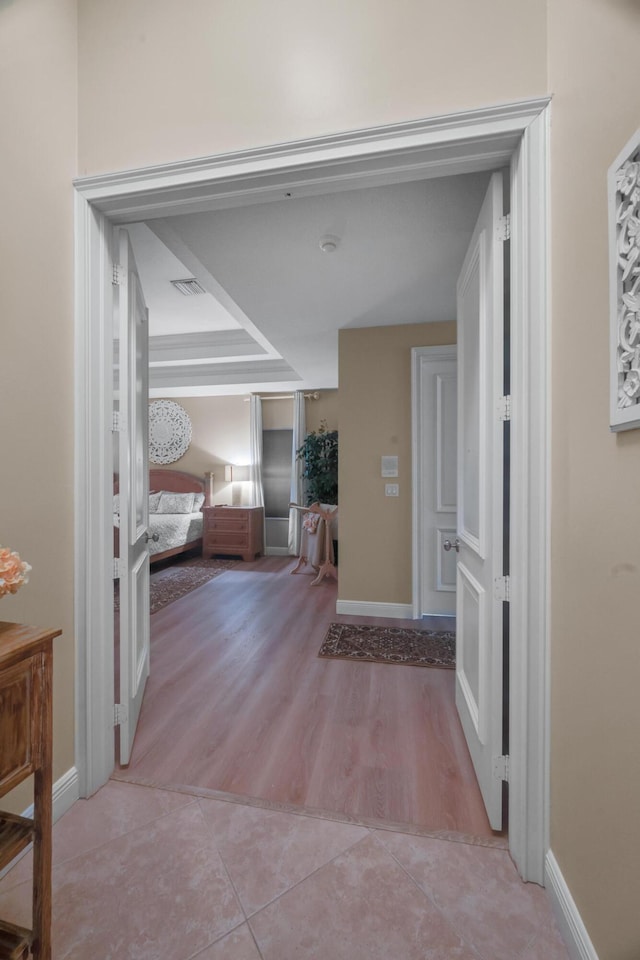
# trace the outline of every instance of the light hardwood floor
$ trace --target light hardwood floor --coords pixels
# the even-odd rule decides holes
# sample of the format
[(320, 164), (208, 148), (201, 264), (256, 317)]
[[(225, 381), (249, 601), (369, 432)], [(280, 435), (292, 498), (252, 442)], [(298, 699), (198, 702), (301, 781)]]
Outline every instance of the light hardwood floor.
[[(335, 614), (336, 584), (330, 580), (311, 588), (309, 577), (289, 574), (293, 564), (289, 558), (264, 558), (237, 566), (152, 616), (151, 670), (130, 766), (117, 774), (122, 778), (143, 779), (159, 784), (198, 787), (349, 816), (410, 824), (429, 830), (456, 831), (480, 837), (492, 837), (454, 704), (454, 670), (318, 659), (316, 655), (330, 621), (355, 621)], [(357, 618), (358, 622), (416, 625), (414, 621), (380, 621)]]

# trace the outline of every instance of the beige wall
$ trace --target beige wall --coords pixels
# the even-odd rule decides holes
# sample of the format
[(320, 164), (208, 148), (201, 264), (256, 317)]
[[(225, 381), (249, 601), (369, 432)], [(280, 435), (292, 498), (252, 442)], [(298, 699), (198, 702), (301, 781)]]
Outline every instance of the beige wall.
[[(0, 286), (0, 407), (2, 411), (0, 467), (0, 543), (18, 551), (33, 567), (30, 582), (16, 595), (0, 599), (1, 619), (63, 629), (63, 636), (55, 641), (54, 702), (54, 779), (74, 764), (73, 509), (73, 194), (71, 180), (76, 171), (76, 0), (17, 0), (0, 4), (0, 127), (2, 131), (0, 194), (2, 282)], [(14, 809), (23, 809), (31, 800), (30, 792), (22, 788), (13, 798)]]
[(269, 3), (259, 0), (193, 0), (180, 4), (157, 0), (80, 0), (80, 92), (79, 99), (81, 174), (129, 168), (432, 115), (454, 110), (545, 94), (545, 0), (449, 0), (445, 3), (387, 0), (279, 0)]
[(293, 421), (293, 399), (264, 399), (269, 396), (262, 393), (262, 415), (263, 429), (267, 430), (284, 429), (291, 429)]
[[(340, 558), (339, 598), (343, 600), (409, 604), (412, 600), (411, 530), (411, 347), (456, 343), (455, 322), (351, 329), (339, 331), (339, 411), (340, 423), (339, 446)], [(380, 459), (382, 455), (398, 455), (400, 497), (385, 498)]]
[[(320, 390), (318, 400), (310, 399), (308, 395), (305, 401), (305, 419), (307, 432), (318, 430), (322, 421), (326, 421), (328, 429), (338, 429), (338, 390)], [(291, 428), (293, 420), (293, 403), (292, 399), (270, 400), (267, 394), (262, 394), (263, 400), (262, 408), (263, 424), (263, 429), (282, 429)]]
[[(305, 403), (305, 416), (307, 433), (319, 428), (321, 421), (326, 421), (328, 429), (337, 429), (338, 423), (338, 390), (330, 390), (308, 391)], [(269, 394), (263, 394), (262, 415), (264, 429), (284, 429), (291, 428), (293, 420), (293, 399), (269, 399)], [(319, 398), (315, 400), (309, 397), (310, 391), (319, 393)]]
[(224, 479), (224, 465), (244, 465), (250, 463), (250, 406), (241, 395), (240, 396), (173, 398), (187, 411), (192, 423), (192, 442), (183, 457), (166, 467), (186, 471), (204, 477), (207, 472), (214, 472), (213, 498), (212, 502), (217, 504), (249, 501), (249, 484), (237, 484), (233, 486)]
[(606, 179), (607, 168), (640, 123), (640, 87), (638, 83), (638, 50), (640, 46), (640, 3), (615, 0), (551, 0), (549, 7), (550, 86), (553, 92), (552, 165), (553, 382), (551, 695), (552, 715), (551, 845), (602, 960), (634, 960), (640, 956), (640, 913), (638, 909), (640, 836), (640, 694), (640, 641), (638, 637), (638, 597), (640, 593), (640, 496), (640, 431), (614, 435), (608, 430), (609, 340)]
[(307, 432), (318, 431), (323, 421), (326, 423), (327, 429), (331, 431), (339, 429), (338, 415), (339, 409), (339, 390), (319, 390), (319, 400), (307, 399), (305, 406), (306, 428)]

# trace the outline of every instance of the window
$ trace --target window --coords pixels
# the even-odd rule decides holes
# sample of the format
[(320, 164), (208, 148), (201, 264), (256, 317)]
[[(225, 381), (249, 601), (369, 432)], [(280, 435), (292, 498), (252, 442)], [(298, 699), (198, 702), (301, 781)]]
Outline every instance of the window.
[(272, 518), (289, 518), (290, 491), (291, 485), (293, 431), (289, 429), (270, 429), (263, 431), (263, 481), (265, 508), (265, 517)]

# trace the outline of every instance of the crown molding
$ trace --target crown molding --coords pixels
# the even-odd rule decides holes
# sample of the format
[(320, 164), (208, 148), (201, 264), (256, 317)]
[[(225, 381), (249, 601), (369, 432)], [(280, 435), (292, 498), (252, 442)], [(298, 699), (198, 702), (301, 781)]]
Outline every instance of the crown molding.
[(298, 381), (302, 378), (283, 360), (266, 360), (231, 362), (226, 363), (196, 364), (151, 367), (149, 373), (149, 388), (156, 390), (165, 387), (247, 384), (262, 382)]
[(266, 350), (254, 340), (252, 336), (243, 329), (207, 332), (153, 336), (149, 338), (149, 363), (159, 363), (171, 361), (209, 360), (225, 357), (244, 357), (266, 355)]

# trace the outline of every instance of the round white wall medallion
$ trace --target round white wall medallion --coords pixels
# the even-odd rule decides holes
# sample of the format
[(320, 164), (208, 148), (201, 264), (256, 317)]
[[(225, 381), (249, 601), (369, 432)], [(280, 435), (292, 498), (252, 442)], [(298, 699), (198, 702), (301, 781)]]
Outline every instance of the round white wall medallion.
[(192, 426), (189, 416), (182, 406), (173, 401), (165, 400), (159, 400), (149, 403), (149, 461), (158, 464), (170, 464), (181, 458), (189, 447), (192, 436)]

